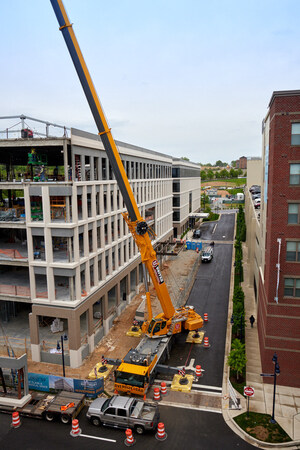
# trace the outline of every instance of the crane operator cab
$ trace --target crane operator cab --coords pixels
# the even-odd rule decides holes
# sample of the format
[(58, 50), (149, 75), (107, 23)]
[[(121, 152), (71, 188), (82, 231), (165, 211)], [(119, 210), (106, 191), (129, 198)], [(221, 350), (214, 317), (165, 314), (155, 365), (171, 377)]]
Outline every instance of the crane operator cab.
[(153, 318), (150, 322), (147, 330), (146, 333), (152, 337), (156, 336), (159, 337), (168, 333), (167, 322), (167, 321), (160, 318)]

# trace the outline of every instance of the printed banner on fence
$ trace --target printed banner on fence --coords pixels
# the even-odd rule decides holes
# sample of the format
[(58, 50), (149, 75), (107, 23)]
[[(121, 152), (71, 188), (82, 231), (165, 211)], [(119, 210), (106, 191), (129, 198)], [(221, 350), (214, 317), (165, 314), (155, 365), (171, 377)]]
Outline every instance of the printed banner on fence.
[(48, 392), (55, 392), (63, 390), (65, 391), (81, 393), (85, 394), (87, 397), (94, 398), (104, 391), (104, 383), (103, 378), (99, 378), (94, 380), (83, 380), (49, 375), (33, 373), (28, 373), (28, 377), (29, 389)]

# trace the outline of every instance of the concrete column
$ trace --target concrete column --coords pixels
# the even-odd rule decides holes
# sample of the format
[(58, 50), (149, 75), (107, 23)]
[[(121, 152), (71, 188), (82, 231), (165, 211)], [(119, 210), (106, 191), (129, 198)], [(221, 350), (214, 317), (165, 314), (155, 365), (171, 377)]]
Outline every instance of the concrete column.
[(90, 181), (94, 181), (95, 177), (94, 176), (95, 173), (94, 168), (94, 157), (92, 156), (90, 156)]
[(64, 163), (64, 179), (67, 183), (68, 179), (68, 160), (67, 145), (67, 141), (68, 140), (64, 139), (63, 144)]
[(86, 180), (85, 171), (85, 155), (80, 155), (81, 172), (81, 181), (85, 181)]
[(81, 300), (81, 288), (80, 271), (80, 266), (76, 267), (75, 284), (76, 300)]
[(92, 217), (94, 217), (95, 218), (97, 214), (96, 211), (96, 185), (94, 184), (90, 187), (92, 187), (91, 194), (91, 207)]
[(97, 286), (99, 282), (98, 279), (99, 274), (98, 273), (98, 255), (93, 258), (94, 265), (93, 263), (94, 267), (94, 278), (93, 283), (94, 281), (94, 286)]
[(35, 314), (31, 313), (30, 312), (29, 317), (30, 336), (31, 346), (32, 360), (36, 362), (40, 362), (41, 360), (41, 351), (39, 339), (39, 318)]
[(26, 225), (28, 228), (28, 223), (31, 222), (31, 205), (29, 191), (29, 185), (27, 185), (27, 186), (23, 184), (24, 188), (24, 199), (25, 213), (25, 217)]
[(85, 265), (85, 284), (86, 292), (89, 293), (90, 293), (90, 288), (91, 290), (90, 283), (90, 273), (89, 260), (88, 260)]
[(120, 304), (120, 283), (119, 281), (115, 287), (116, 291), (116, 302), (117, 308)]
[(83, 220), (87, 220), (88, 219), (88, 215), (87, 198), (87, 185), (83, 185), (85, 186), (82, 186), (82, 218)]
[(73, 368), (79, 367), (82, 363), (81, 345), (80, 324), (80, 319), (79, 315), (77, 315), (71, 319), (68, 319), (68, 333), (69, 345), (70, 363), (70, 367)]
[(99, 194), (100, 208), (100, 215), (103, 216), (104, 214), (104, 187), (102, 183), (100, 186)]

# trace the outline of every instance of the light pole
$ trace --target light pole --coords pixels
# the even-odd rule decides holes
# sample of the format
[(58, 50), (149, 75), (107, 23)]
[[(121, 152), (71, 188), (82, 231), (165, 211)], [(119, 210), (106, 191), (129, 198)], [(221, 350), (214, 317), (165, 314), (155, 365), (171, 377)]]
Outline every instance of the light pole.
[(274, 381), (273, 400), (273, 404), (272, 417), (270, 420), (271, 423), (276, 423), (275, 416), (275, 403), (276, 387), (276, 383), (277, 377), (280, 373), (280, 368), (278, 362), (278, 358), (276, 352), (275, 352), (273, 356), (272, 361), (274, 365), (274, 375), (273, 373)]
[(65, 377), (65, 368), (64, 351), (64, 341), (66, 341), (68, 340), (68, 336), (65, 334), (63, 335), (61, 335), (61, 345), (59, 341), (57, 341), (57, 350), (59, 351), (61, 348), (62, 352), (62, 357), (63, 373), (63, 377)]
[(244, 317), (245, 316), (241, 315), (240, 316), (232, 314), (230, 322), (232, 326), (234, 324), (234, 320), (236, 320), (240, 319), (240, 339), (242, 342), (243, 334), (243, 321)]
[(273, 399), (273, 403), (272, 416), (270, 420), (270, 423), (276, 423), (275, 416), (275, 405), (276, 389), (276, 385), (277, 377), (280, 373), (280, 368), (278, 362), (278, 358), (276, 352), (275, 352), (273, 356), (272, 361), (274, 365), (274, 373), (272, 374), (261, 373), (260, 375), (264, 377), (273, 377), (274, 379)]

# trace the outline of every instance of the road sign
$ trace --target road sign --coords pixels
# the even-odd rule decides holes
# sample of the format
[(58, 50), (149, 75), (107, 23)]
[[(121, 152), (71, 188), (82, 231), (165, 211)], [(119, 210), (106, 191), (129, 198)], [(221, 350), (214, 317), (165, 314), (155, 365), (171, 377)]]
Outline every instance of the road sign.
[(244, 386), (244, 396), (250, 397), (254, 397), (254, 388), (253, 388), (249, 386)]

